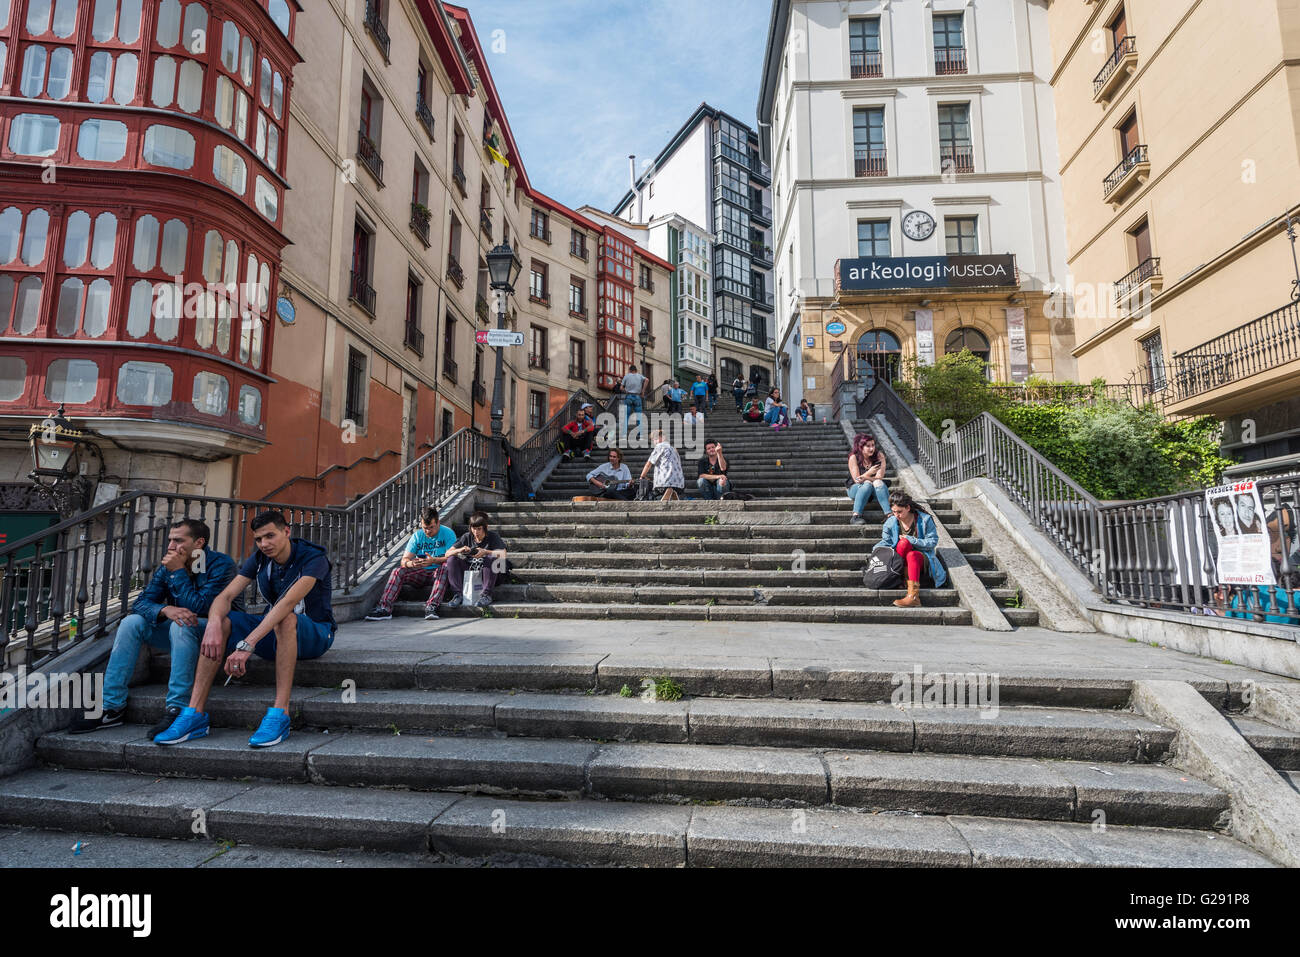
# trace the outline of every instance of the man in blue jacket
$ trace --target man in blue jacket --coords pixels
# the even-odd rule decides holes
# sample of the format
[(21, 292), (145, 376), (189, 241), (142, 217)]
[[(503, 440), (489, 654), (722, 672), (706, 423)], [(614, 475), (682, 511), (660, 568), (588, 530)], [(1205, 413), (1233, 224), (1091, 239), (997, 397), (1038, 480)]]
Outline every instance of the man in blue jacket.
[[(289, 737), (289, 706), (296, 661), (321, 657), (332, 645), (336, 626), (331, 607), (332, 571), (325, 550), (310, 541), (290, 537), (285, 517), (280, 511), (266, 511), (253, 518), (250, 525), (257, 548), (239, 567), (235, 578), (211, 604), (190, 702), (168, 729), (154, 739), (158, 745), (173, 745), (208, 735), (210, 719), (204, 710), (210, 689), (225, 660), (224, 672), (231, 677), (244, 676), (251, 655), (275, 662), (276, 698), (248, 743), (253, 747), (271, 747)], [(235, 600), (254, 580), (270, 609), (260, 616), (233, 609)]]
[(170, 653), (171, 663), (168, 689), (163, 717), (149, 732), (152, 738), (169, 727), (189, 700), (199, 654), (199, 645), (211, 604), (236, 575), (232, 558), (207, 547), (211, 532), (207, 524), (198, 519), (183, 519), (170, 528), (167, 553), (126, 617), (119, 624), (105, 674), (103, 710), (85, 714), (72, 725), (71, 733), (86, 733), (123, 724), (128, 693), (126, 688), (134, 672), (142, 644)]

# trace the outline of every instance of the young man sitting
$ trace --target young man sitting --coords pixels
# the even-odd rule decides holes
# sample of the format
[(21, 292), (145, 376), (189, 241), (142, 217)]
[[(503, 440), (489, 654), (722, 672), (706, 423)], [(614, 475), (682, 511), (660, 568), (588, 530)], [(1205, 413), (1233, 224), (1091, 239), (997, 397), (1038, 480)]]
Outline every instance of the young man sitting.
[(453, 609), (462, 607), (464, 578), (466, 571), (473, 571), (482, 576), (482, 590), (475, 607), (490, 607), (493, 602), (491, 594), (500, 575), (504, 574), (507, 568), (507, 546), (498, 534), (488, 529), (488, 516), (481, 511), (472, 513), (469, 522), (470, 530), (458, 539), (454, 546), (447, 551), (446, 576), (452, 595), (446, 606)]
[(584, 404), (575, 419), (562, 428), (563, 435), (560, 440), (564, 458), (571, 461), (580, 450), (584, 459), (590, 459), (592, 445), (598, 429), (590, 414), (593, 407), (589, 404)]
[(732, 490), (727, 474), (728, 464), (723, 454), (722, 445), (714, 440), (708, 440), (705, 444), (706, 454), (699, 460), (697, 486), (702, 498), (709, 500), (718, 500)]
[(592, 485), (596, 495), (602, 498), (627, 501), (635, 498), (635, 493), (629, 468), (623, 462), (623, 455), (619, 449), (611, 448), (608, 455), (608, 461), (589, 472), (585, 479)]
[(446, 554), (457, 538), (450, 527), (441, 526), (437, 509), (427, 506), (420, 513), (420, 527), (408, 541), (398, 567), (391, 574), (376, 609), (365, 619), (370, 622), (391, 620), (393, 606), (403, 588), (408, 585), (422, 588), (431, 586), (425, 608), (425, 620), (437, 620), (436, 608), (444, 587)]
[[(225, 660), (224, 672), (231, 677), (243, 677), (251, 655), (275, 662), (275, 701), (248, 742), (253, 747), (271, 747), (289, 737), (289, 707), (296, 661), (321, 657), (332, 645), (336, 628), (331, 606), (332, 572), (326, 552), (315, 543), (290, 537), (285, 517), (280, 511), (265, 511), (250, 521), (256, 549), (239, 567), (236, 576), (211, 604), (190, 702), (168, 729), (154, 738), (158, 745), (174, 745), (208, 735), (210, 719), (204, 710), (211, 687)], [(270, 609), (262, 615), (253, 615), (234, 608), (236, 600), (254, 580)]]
[(71, 733), (84, 733), (123, 724), (129, 683), (135, 669), (142, 643), (170, 653), (170, 676), (162, 719), (149, 730), (151, 739), (168, 728), (189, 701), (204, 629), (211, 604), (235, 577), (235, 564), (228, 555), (209, 549), (210, 528), (200, 519), (182, 519), (170, 528), (166, 555), (132, 608), (132, 612), (120, 622), (105, 672), (102, 711), (93, 717), (89, 712), (71, 726)]
[(742, 415), (742, 419), (746, 421), (756, 423), (764, 420), (764, 412), (763, 405), (758, 401), (756, 397), (751, 397), (746, 403)]

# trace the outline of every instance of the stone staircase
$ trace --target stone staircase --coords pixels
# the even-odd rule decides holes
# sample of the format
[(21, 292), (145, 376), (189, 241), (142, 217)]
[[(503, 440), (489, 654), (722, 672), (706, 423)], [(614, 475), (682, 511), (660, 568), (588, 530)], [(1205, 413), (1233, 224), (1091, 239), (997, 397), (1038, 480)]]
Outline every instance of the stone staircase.
[[(886, 672), (775, 660), (662, 660), (663, 672), (681, 687), (681, 701), (648, 701), (618, 693), (660, 675), (647, 665), (598, 654), (437, 654), (359, 649), (300, 664), (293, 707), (298, 730), (275, 750), (250, 751), (245, 740), (267, 704), (272, 670), (258, 661), (243, 685), (216, 689), (208, 706), (215, 731), (201, 742), (165, 749), (146, 741), (144, 729), (163, 706), (162, 684), (132, 690), (128, 726), (85, 736), (49, 733), (36, 746), (41, 766), (0, 781), (0, 825), (295, 848), (399, 850), (407, 861), (540, 858), (594, 865), (941, 865), (1264, 866), (1270, 862), (1219, 831), (1228, 811), (1228, 795), (1165, 764), (1175, 734), (1127, 709), (1131, 684), (1124, 679), (1002, 674), (997, 714), (983, 717), (979, 710), (891, 706), (894, 678)], [(1300, 769), (1300, 735), (1236, 715), (1240, 731), (1278, 768)], [(1202, 692), (1219, 707), (1240, 706), (1240, 690), (1218, 682)]]

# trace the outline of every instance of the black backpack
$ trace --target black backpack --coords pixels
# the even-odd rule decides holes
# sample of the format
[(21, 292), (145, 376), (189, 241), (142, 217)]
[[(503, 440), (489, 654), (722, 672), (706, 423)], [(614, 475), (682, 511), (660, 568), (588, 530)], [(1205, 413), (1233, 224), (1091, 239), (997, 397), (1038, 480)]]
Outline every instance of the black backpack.
[(883, 590), (900, 588), (904, 584), (906, 567), (903, 557), (888, 545), (878, 544), (873, 550), (868, 564), (863, 574), (864, 588)]

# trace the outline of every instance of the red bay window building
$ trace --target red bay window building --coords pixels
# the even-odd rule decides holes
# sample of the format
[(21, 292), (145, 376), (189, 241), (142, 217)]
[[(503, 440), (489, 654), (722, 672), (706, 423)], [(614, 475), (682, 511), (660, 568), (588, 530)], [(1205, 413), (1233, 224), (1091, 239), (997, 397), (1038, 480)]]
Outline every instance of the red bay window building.
[(300, 4), (290, 0), (0, 0), (0, 399), (0, 481), (21, 481), (30, 465), (25, 444), (27, 425), (64, 405), (70, 419), (102, 436), (109, 482), (220, 495), (232, 493), (235, 457), (265, 447), (265, 413), (283, 232), (285, 146), (292, 70), (301, 60), (291, 41)]
[(633, 317), (633, 265), (634, 245), (632, 241), (608, 230), (600, 237), (598, 268), (599, 310), (597, 327), (598, 385), (601, 389), (612, 390), (620, 383), (630, 364), (634, 362), (634, 348), (637, 332)]

